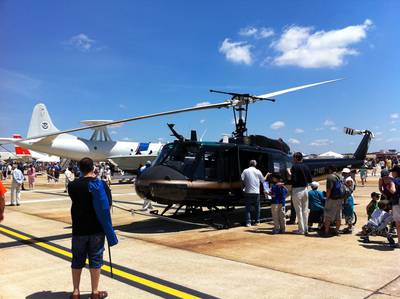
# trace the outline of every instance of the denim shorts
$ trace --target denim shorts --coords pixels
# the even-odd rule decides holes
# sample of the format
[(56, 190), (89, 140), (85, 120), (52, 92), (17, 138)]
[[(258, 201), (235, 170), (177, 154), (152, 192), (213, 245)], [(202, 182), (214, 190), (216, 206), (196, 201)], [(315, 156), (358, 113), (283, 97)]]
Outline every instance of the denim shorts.
[(105, 236), (103, 232), (91, 235), (72, 235), (72, 262), (71, 267), (75, 269), (82, 269), (85, 265), (86, 258), (90, 259), (89, 260), (89, 268), (97, 269), (102, 267), (103, 263), (103, 256), (105, 240)]

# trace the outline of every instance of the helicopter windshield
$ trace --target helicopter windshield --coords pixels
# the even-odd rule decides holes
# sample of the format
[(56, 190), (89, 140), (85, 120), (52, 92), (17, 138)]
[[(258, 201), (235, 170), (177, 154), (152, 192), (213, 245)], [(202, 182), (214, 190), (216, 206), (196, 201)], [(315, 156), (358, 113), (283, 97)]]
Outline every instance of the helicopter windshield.
[(182, 143), (174, 142), (176, 143), (167, 144), (163, 149), (161, 153), (155, 163), (155, 165), (164, 165), (172, 168), (180, 172), (186, 176), (191, 177), (193, 173), (193, 168), (198, 154), (200, 150), (200, 146), (196, 143)]

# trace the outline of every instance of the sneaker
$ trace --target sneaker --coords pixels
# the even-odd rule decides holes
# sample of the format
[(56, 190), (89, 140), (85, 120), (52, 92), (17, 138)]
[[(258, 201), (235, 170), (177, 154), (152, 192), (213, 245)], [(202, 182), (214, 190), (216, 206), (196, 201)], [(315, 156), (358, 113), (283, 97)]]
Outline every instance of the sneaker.
[(252, 224), (248, 223), (247, 222), (246, 227), (251, 227), (251, 225)]
[(18, 206), (20, 206), (20, 203), (15, 204)]
[(396, 244), (392, 236), (390, 234), (389, 236), (388, 234), (387, 239), (389, 243), (389, 245), (394, 246)]

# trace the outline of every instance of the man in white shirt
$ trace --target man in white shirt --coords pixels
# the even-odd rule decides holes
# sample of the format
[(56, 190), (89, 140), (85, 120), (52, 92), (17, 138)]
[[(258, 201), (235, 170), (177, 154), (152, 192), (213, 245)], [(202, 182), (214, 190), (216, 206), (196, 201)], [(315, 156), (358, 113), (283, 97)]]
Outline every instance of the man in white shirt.
[(20, 202), (20, 193), (22, 184), (24, 180), (24, 176), (21, 170), (17, 168), (14, 165), (12, 173), (11, 196), (11, 205), (13, 206), (17, 205), (18, 206), (20, 205), (19, 200)]
[(264, 182), (265, 180), (260, 170), (256, 168), (257, 163), (255, 160), (251, 160), (249, 164), (249, 168), (245, 169), (241, 175), (242, 184), (244, 185), (245, 212), (246, 222), (246, 226), (250, 227), (252, 222), (251, 211), (252, 206), (254, 206), (256, 215), (255, 220), (255, 225), (258, 225), (260, 222), (260, 184)]
[(75, 178), (74, 173), (72, 171), (72, 167), (68, 167), (65, 171), (64, 173), (65, 177), (65, 188), (64, 193), (66, 193), (68, 189), (68, 184), (74, 180)]

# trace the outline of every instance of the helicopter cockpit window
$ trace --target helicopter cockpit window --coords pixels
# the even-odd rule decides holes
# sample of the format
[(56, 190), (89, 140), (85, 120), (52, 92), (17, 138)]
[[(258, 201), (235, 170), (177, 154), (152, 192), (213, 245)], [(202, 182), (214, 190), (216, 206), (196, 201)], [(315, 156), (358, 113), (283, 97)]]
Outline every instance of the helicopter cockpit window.
[(165, 153), (163, 149), (163, 151), (160, 156), (163, 156), (158, 159), (156, 164), (161, 164), (172, 168), (182, 173), (186, 176), (190, 177), (193, 170), (193, 166), (195, 162), (197, 155), (199, 151), (199, 147), (195, 144), (194, 145), (188, 144), (182, 144), (177, 143), (169, 145)]

